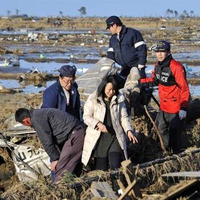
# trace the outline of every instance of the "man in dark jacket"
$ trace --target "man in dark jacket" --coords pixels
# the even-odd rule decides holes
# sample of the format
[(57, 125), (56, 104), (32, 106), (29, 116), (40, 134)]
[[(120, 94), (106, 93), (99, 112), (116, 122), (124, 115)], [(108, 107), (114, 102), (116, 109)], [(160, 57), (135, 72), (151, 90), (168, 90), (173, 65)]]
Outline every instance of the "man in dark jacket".
[(136, 102), (133, 102), (133, 99), (137, 99), (139, 95), (140, 91), (139, 86), (139, 82), (140, 78), (146, 78), (145, 70), (145, 66), (147, 57), (147, 48), (143, 38), (141, 34), (138, 30), (124, 26), (119, 17), (115, 16), (111, 16), (106, 19), (107, 30), (108, 28), (112, 35), (109, 42), (109, 48), (107, 52), (107, 58), (114, 60), (118, 64), (122, 66), (120, 73), (117, 74), (119, 83), (122, 89), (124, 86), (124, 91), (127, 101), (128, 112), (130, 107), (134, 107)]
[(141, 84), (148, 84), (149, 86), (153, 86), (158, 85), (158, 90), (160, 102), (160, 110), (158, 114), (156, 119), (156, 123), (161, 134), (166, 148), (172, 148), (173, 153), (179, 153), (182, 147), (181, 139), (183, 126), (183, 119), (185, 118), (190, 96), (189, 87), (187, 82), (184, 68), (182, 64), (173, 59), (170, 49), (170, 43), (166, 41), (159, 41), (156, 46), (155, 50), (157, 59), (158, 60), (152, 73), (152, 77), (141, 79)]
[(107, 57), (113, 60), (120, 65), (121, 65), (122, 69), (121, 70), (120, 75), (123, 76), (127, 77), (129, 75), (131, 68), (135, 67), (139, 69), (142, 73), (141, 74), (145, 73), (144, 72), (147, 56), (147, 48), (143, 38), (141, 34), (138, 30), (131, 28), (127, 27), (123, 25), (119, 17), (115, 16), (110, 16), (106, 21), (107, 26), (106, 28), (107, 30), (108, 28), (112, 35), (110, 39), (109, 46), (109, 48), (107, 52)]
[(60, 69), (59, 79), (52, 85), (45, 90), (43, 96), (43, 103), (41, 107), (42, 108), (56, 108), (67, 112), (81, 120), (82, 117), (80, 105), (80, 96), (78, 90), (78, 86), (75, 81), (75, 79), (76, 67), (74, 66), (67, 65), (63, 65)]
[(67, 170), (69, 172), (74, 173), (78, 176), (81, 175), (76, 173), (76, 169), (77, 165), (81, 162), (81, 158), (85, 133), (86, 128), (84, 124), (79, 121), (78, 119), (66, 112), (57, 109), (51, 108), (38, 109), (30, 110), (23, 108), (21, 108), (16, 111), (15, 116), (16, 121), (26, 126), (30, 126), (34, 128), (45, 150), (49, 156), (51, 160), (51, 170), (55, 172), (55, 182), (62, 175), (63, 171)]

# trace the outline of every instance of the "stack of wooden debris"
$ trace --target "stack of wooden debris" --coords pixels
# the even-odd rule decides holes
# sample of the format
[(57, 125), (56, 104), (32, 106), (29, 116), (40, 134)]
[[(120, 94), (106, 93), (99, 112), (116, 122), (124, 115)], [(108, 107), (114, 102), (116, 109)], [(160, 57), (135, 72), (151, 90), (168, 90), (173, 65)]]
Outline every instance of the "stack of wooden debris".
[(125, 186), (120, 179), (117, 179), (118, 187), (119, 185), (119, 189), (118, 191), (119, 195), (116, 194), (112, 189), (110, 185), (106, 182), (95, 182), (97, 181), (92, 182), (92, 183), (89, 189), (83, 194), (81, 199), (83, 200), (90, 199), (88, 198), (92, 199), (96, 197), (113, 200), (122, 200), (126, 197), (127, 200), (129, 199), (132, 200), (140, 198), (142, 198), (142, 194), (141, 192), (135, 176), (135, 171), (133, 168), (133, 166), (130, 160), (127, 160), (122, 162), (122, 171), (126, 180), (126, 188)]

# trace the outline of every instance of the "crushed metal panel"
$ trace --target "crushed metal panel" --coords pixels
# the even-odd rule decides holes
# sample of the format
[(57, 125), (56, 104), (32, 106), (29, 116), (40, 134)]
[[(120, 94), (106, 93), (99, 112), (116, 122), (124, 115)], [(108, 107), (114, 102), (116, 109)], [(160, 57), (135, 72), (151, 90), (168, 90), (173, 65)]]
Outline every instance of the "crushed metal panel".
[(78, 83), (79, 93), (84, 95), (88, 95), (95, 91), (97, 88), (102, 79), (114, 68), (114, 61), (110, 59), (106, 58), (101, 58), (96, 64), (86, 71), (83, 75), (76, 79), (77, 85)]
[(7, 127), (8, 132), (9, 131), (16, 130), (31, 130), (29, 129), (33, 130), (31, 129), (33, 128), (25, 126), (18, 122), (17, 123), (14, 116), (11, 117), (6, 120), (4, 121), (6, 122), (4, 122)]
[(25, 130), (19, 130), (13, 131), (15, 130), (9, 131), (2, 132), (4, 133), (2, 134), (6, 137), (11, 137), (15, 136), (18, 137), (22, 137), (30, 135), (35, 135), (36, 133), (36, 131), (31, 129), (26, 129), (28, 130), (23, 129)]
[(4, 137), (15, 137), (13, 136), (19, 137), (23, 137), (27, 135), (27, 136), (31, 134), (32, 135), (36, 134), (36, 132), (33, 128), (25, 126), (18, 122), (17, 123), (14, 116), (13, 116), (9, 118), (4, 122), (7, 127), (7, 130), (2, 133)]
[(20, 181), (24, 182), (28, 182), (33, 180), (37, 180), (39, 174), (46, 176), (50, 175), (50, 159), (45, 150), (41, 149), (42, 148), (36, 149), (32, 146), (28, 145), (19, 145), (15, 147), (14, 146), (14, 151), (12, 152), (12, 156), (18, 177)]

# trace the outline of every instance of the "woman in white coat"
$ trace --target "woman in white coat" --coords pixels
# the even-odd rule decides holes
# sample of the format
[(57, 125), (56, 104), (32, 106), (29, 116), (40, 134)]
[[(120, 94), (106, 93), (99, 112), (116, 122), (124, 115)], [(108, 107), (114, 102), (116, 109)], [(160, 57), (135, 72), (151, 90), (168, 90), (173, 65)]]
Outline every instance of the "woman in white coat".
[(114, 76), (110, 75), (103, 79), (99, 86), (97, 90), (89, 96), (84, 106), (84, 112), (83, 116), (84, 122), (87, 126), (86, 133), (83, 150), (82, 158), (82, 162), (86, 167), (92, 155), (95, 159), (95, 169), (103, 170), (105, 171), (109, 169), (116, 169), (120, 167), (121, 163), (124, 159), (128, 159), (127, 153), (126, 138), (126, 133), (130, 141), (131, 140), (134, 144), (138, 142), (136, 138), (133, 133), (133, 129), (129, 120), (123, 94), (120, 94), (118, 90), (117, 83)]

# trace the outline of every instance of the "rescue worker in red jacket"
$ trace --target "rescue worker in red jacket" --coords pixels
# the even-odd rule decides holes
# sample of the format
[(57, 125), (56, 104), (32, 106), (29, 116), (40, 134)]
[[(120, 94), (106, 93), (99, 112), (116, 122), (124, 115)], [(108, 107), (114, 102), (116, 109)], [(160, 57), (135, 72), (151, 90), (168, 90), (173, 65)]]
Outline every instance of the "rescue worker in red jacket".
[(156, 118), (156, 124), (161, 135), (166, 149), (170, 150), (172, 149), (174, 153), (180, 153), (182, 146), (181, 138), (182, 136), (183, 122), (186, 115), (188, 105), (190, 96), (189, 87), (186, 78), (185, 70), (181, 63), (173, 59), (170, 50), (170, 43), (166, 41), (159, 41), (156, 46), (155, 49), (157, 60), (155, 67), (152, 73), (152, 77), (141, 79), (141, 83), (142, 85), (146, 83), (150, 86), (158, 85), (158, 93), (160, 101), (160, 109), (158, 114)]

